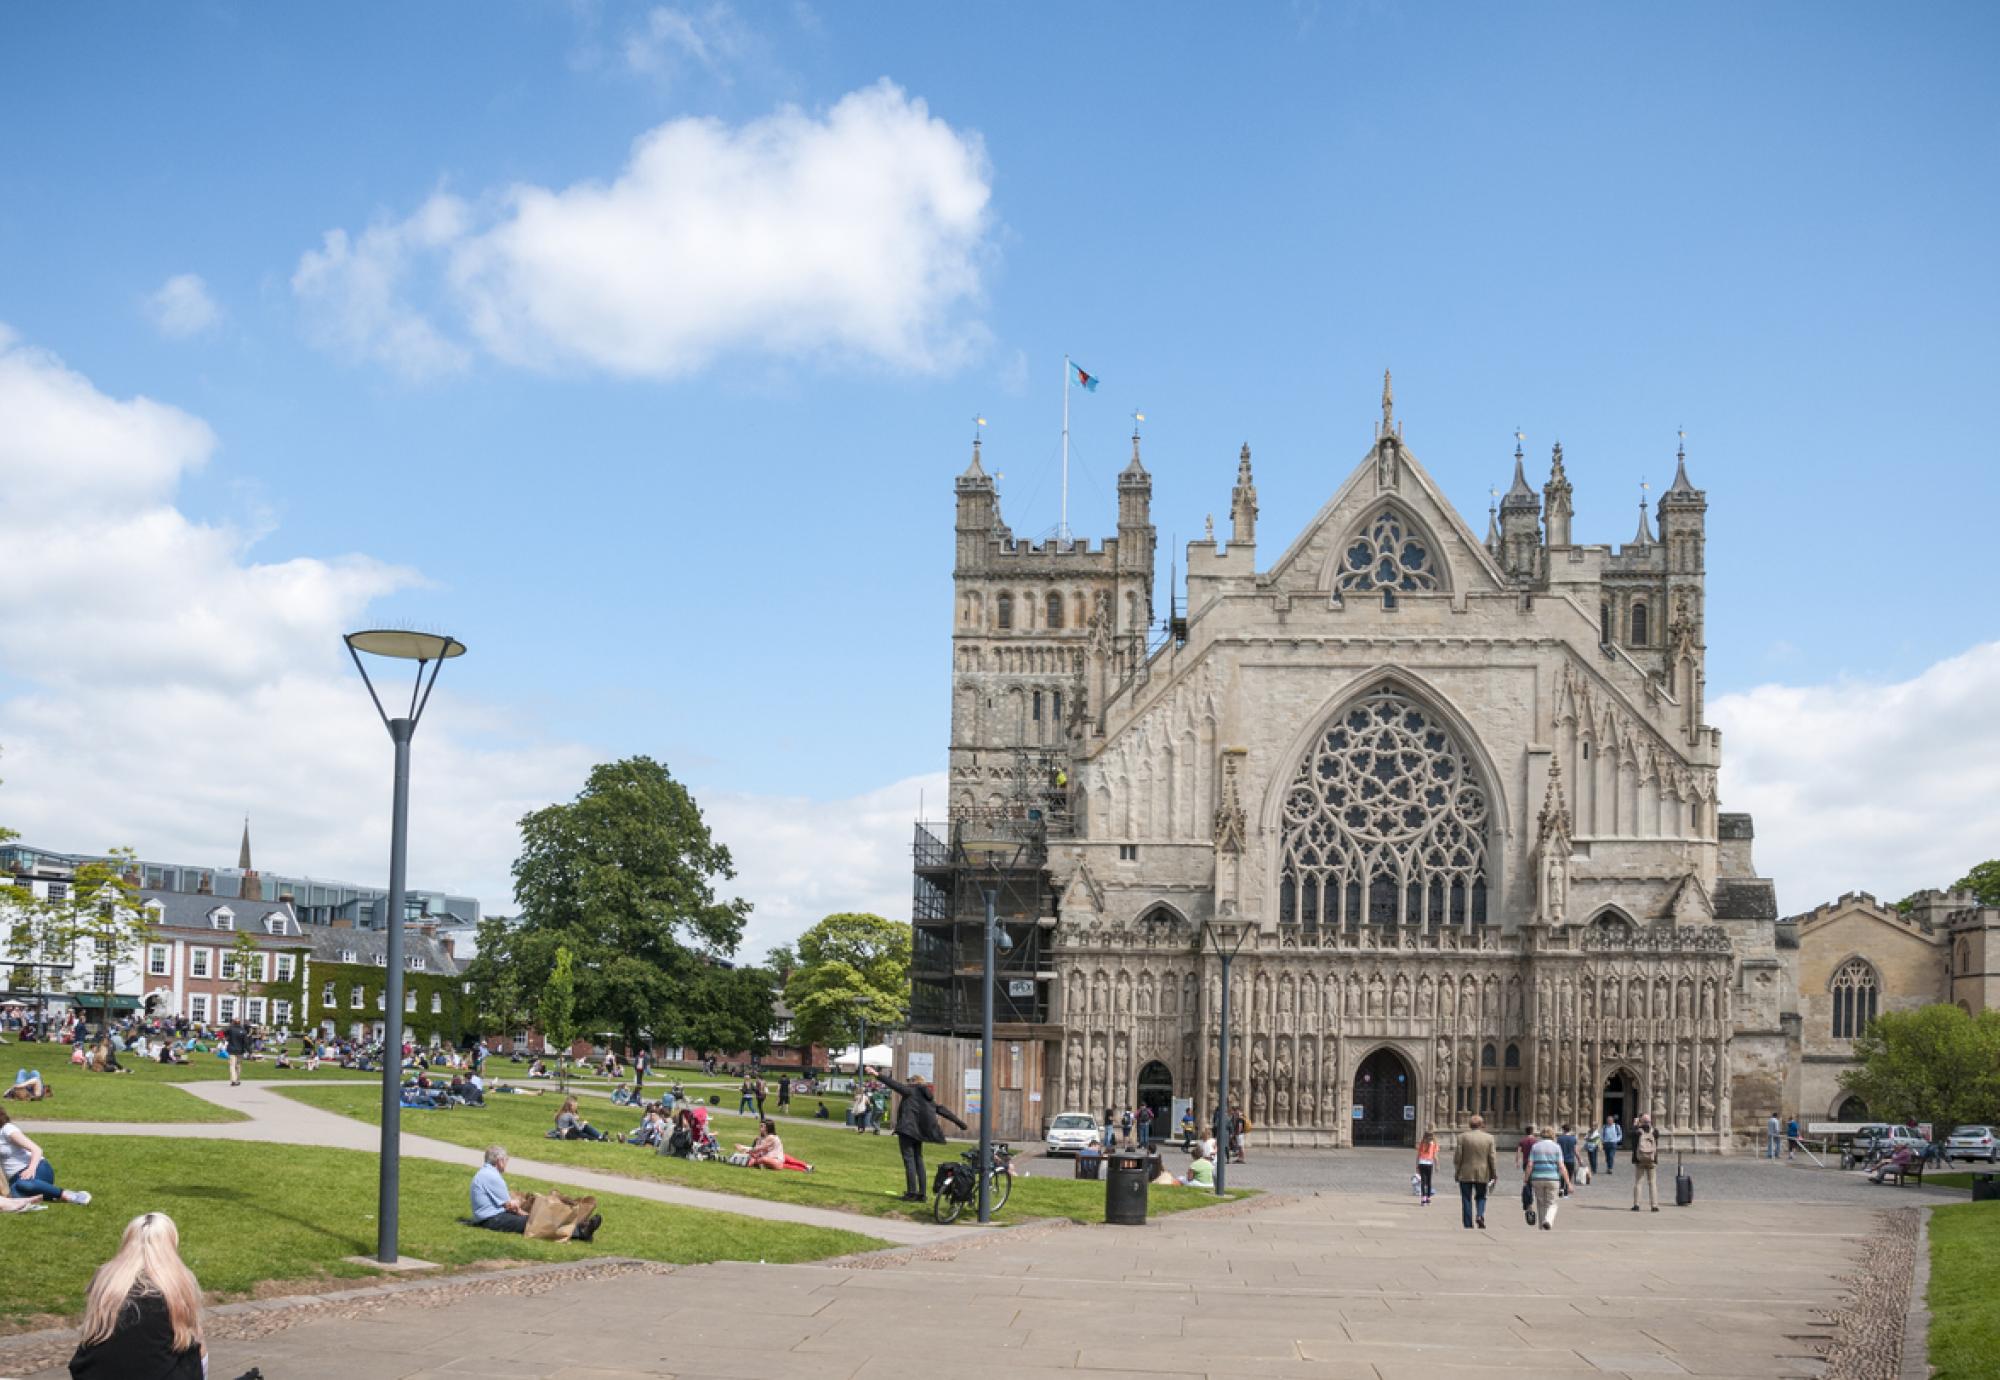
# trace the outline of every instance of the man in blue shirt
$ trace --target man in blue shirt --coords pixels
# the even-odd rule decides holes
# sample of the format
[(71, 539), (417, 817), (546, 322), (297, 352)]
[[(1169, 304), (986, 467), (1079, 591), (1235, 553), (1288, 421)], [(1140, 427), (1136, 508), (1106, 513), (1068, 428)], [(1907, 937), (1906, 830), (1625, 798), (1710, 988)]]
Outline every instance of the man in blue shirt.
[(1605, 1158), (1605, 1172), (1608, 1177), (1614, 1173), (1617, 1151), (1624, 1137), (1617, 1115), (1607, 1115), (1601, 1137), (1602, 1146)]
[(474, 1174), (470, 1189), (472, 1225), (490, 1230), (523, 1234), (528, 1221), (523, 1201), (511, 1193), (503, 1176), (509, 1157), (505, 1148), (495, 1144), (485, 1149), (483, 1166)]

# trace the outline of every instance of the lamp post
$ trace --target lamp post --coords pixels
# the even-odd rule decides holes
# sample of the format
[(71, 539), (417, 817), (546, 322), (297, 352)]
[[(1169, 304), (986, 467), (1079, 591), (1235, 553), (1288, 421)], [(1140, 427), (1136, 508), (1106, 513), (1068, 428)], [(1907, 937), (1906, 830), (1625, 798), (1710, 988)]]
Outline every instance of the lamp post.
[(996, 942), (1000, 952), (1010, 952), (1013, 940), (1002, 931), (997, 933), (997, 883), (989, 883), (984, 889), (983, 954), (982, 975), (981, 1090), (979, 1118), (977, 1183), (978, 1187), (978, 1221), (984, 1225), (991, 1222), (990, 1192), (991, 1188), (993, 1079), (994, 1047), (994, 995)]
[(1221, 969), (1220, 1033), (1217, 1102), (1214, 1113), (1217, 1153), (1215, 1168), (1215, 1193), (1219, 1196), (1225, 1195), (1229, 1140), (1228, 1104), (1230, 1093), (1229, 1075), (1231, 1044), (1231, 971), (1233, 960), (1248, 936), (1249, 926), (1240, 924), (1234, 927), (1232, 939), (1225, 948), (1218, 926), (1204, 920), (1203, 933), (1206, 944), (1220, 959)]
[[(386, 953), (385, 1022), (378, 1199), (378, 1239), (376, 1259), (385, 1265), (397, 1262), (400, 1131), (400, 1083), (404, 1004), (403, 941), (408, 812), (410, 742), (444, 661), (464, 654), (466, 646), (447, 636), (395, 630), (371, 630), (347, 634), (344, 640), (395, 747)], [(407, 712), (393, 719), (383, 705), (361, 656), (364, 651), (372, 656), (416, 662), (415, 677)]]

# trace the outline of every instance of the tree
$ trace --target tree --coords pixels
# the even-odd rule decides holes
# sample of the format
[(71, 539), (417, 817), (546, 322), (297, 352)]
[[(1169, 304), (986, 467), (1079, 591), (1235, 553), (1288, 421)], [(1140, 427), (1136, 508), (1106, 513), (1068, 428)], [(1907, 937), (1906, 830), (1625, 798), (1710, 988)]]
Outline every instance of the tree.
[(724, 1053), (743, 1051), (760, 1058), (770, 1049), (770, 1034), (775, 1023), (774, 1006), (775, 982), (770, 971), (755, 968), (735, 969), (706, 965), (675, 1014), (669, 1029), (675, 1041), (703, 1052)]
[(464, 969), (464, 980), (471, 984), (478, 1033), (511, 1033), (518, 1028), (531, 1005), (522, 970), (515, 958), (514, 922), (503, 916), (492, 915), (481, 918), (475, 934), (475, 951)]
[(576, 1016), (576, 984), (572, 954), (567, 947), (558, 947), (551, 971), (542, 989), (538, 1005), (538, 1023), (545, 1042), (553, 1042), (558, 1048), (558, 1082), (566, 1088), (567, 1066), (571, 1048), (580, 1032)]
[(225, 975), (232, 983), (238, 1017), (247, 1023), (250, 998), (256, 986), (254, 976), (258, 955), (262, 951), (250, 931), (239, 929), (227, 954), (228, 970)]
[(1971, 891), (1977, 896), (1980, 906), (2000, 906), (2000, 858), (1978, 864), (1951, 886), (1952, 891)]
[(1840, 1075), (1841, 1088), (1860, 1098), (1875, 1116), (1929, 1121), (1941, 1136), (1958, 1125), (2000, 1122), (2000, 1011), (1988, 1010), (1975, 1017), (1955, 1005), (1938, 1004), (1879, 1015), (1855, 1040), (1854, 1051), (1859, 1066)]
[(717, 899), (715, 883), (735, 876), (729, 850), (714, 839), (693, 798), (662, 764), (642, 756), (594, 767), (576, 799), (528, 814), (521, 821), (522, 851), (513, 868), (522, 917), (511, 946), (512, 963), (524, 974), (548, 973), (556, 948), (568, 947), (577, 965), (577, 1018), (585, 1030), (620, 1032), (629, 1046), (686, 1007), (712, 957), (733, 955), (749, 910), (748, 902)]
[(137, 887), (127, 876), (136, 870), (136, 854), (130, 848), (113, 848), (107, 860), (87, 862), (75, 869), (66, 897), (56, 905), (55, 933), (61, 947), (88, 962), (93, 979), (91, 987), (99, 996), (99, 1009), (108, 1021), (118, 966), (135, 960), (154, 930), (153, 917), (140, 903)]
[(835, 913), (809, 928), (797, 941), (799, 966), (784, 990), (793, 1013), (794, 1037), (801, 1043), (844, 1044), (857, 1028), (896, 1026), (906, 1020), (912, 939), (910, 926), (868, 913)]
[(763, 966), (770, 972), (780, 989), (786, 986), (798, 966), (798, 958), (795, 946), (789, 943), (775, 946), (767, 950)]

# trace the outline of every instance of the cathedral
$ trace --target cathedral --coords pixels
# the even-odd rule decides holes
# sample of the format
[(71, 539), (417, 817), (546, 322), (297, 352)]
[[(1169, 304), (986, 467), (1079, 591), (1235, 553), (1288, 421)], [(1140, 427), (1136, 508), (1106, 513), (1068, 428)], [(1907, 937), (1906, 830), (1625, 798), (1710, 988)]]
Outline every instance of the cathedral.
[(1015, 539), (977, 452), (958, 480), (949, 801), (954, 837), (997, 837), (1033, 820), (1044, 888), (1035, 1009), (1015, 1013), (1008, 1034), (1040, 1045), (1044, 1111), (1187, 1103), (1204, 1119), (1219, 1100), (1225, 954), (1230, 977), (1230, 1101), (1242, 1107), (1262, 1145), (1410, 1144), (1424, 1128), (1448, 1137), (1477, 1112), (1499, 1127), (1652, 1114), (1676, 1149), (1724, 1149), (1782, 1104), (1797, 1042), (1773, 885), (1754, 874), (1751, 818), (1724, 812), (1715, 790), (1722, 743), (1703, 717), (1706, 498), (1680, 460), (1673, 482), (1623, 546), (1578, 542), (1560, 445), (1539, 492), (1528, 483), (1522, 453), (1482, 540), (1448, 502), (1404, 439), (1387, 376), (1372, 448), (1288, 546), (1262, 545), (1251, 450), (1238, 455), (1225, 541), (1212, 532), (1185, 549), (1185, 610), (1156, 621), (1151, 484), (1137, 441), (1117, 482), (1118, 532), (1101, 541)]

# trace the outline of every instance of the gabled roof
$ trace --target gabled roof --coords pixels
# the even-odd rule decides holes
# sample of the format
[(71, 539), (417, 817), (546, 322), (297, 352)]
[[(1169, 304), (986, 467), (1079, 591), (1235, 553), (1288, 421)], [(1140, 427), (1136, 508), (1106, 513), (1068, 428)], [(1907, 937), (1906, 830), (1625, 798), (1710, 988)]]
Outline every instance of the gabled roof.
[[(299, 938), (304, 933), (290, 903), (207, 895), (176, 891), (141, 889), (141, 905), (155, 908), (161, 925), (173, 928), (228, 933), (216, 930), (211, 918), (218, 910), (227, 910), (234, 918), (234, 930), (270, 937)], [(266, 928), (266, 920), (277, 917), (280, 926), (275, 933)]]
[[(379, 966), (386, 955), (388, 935), (383, 931), (315, 926), (308, 927), (312, 960), (321, 963), (351, 962), (368, 966)], [(436, 939), (406, 928), (404, 935), (404, 960), (422, 959), (425, 972), (456, 977), (463, 969), (463, 964), (445, 952)], [(356, 956), (351, 960), (343, 956), (351, 952)]]

